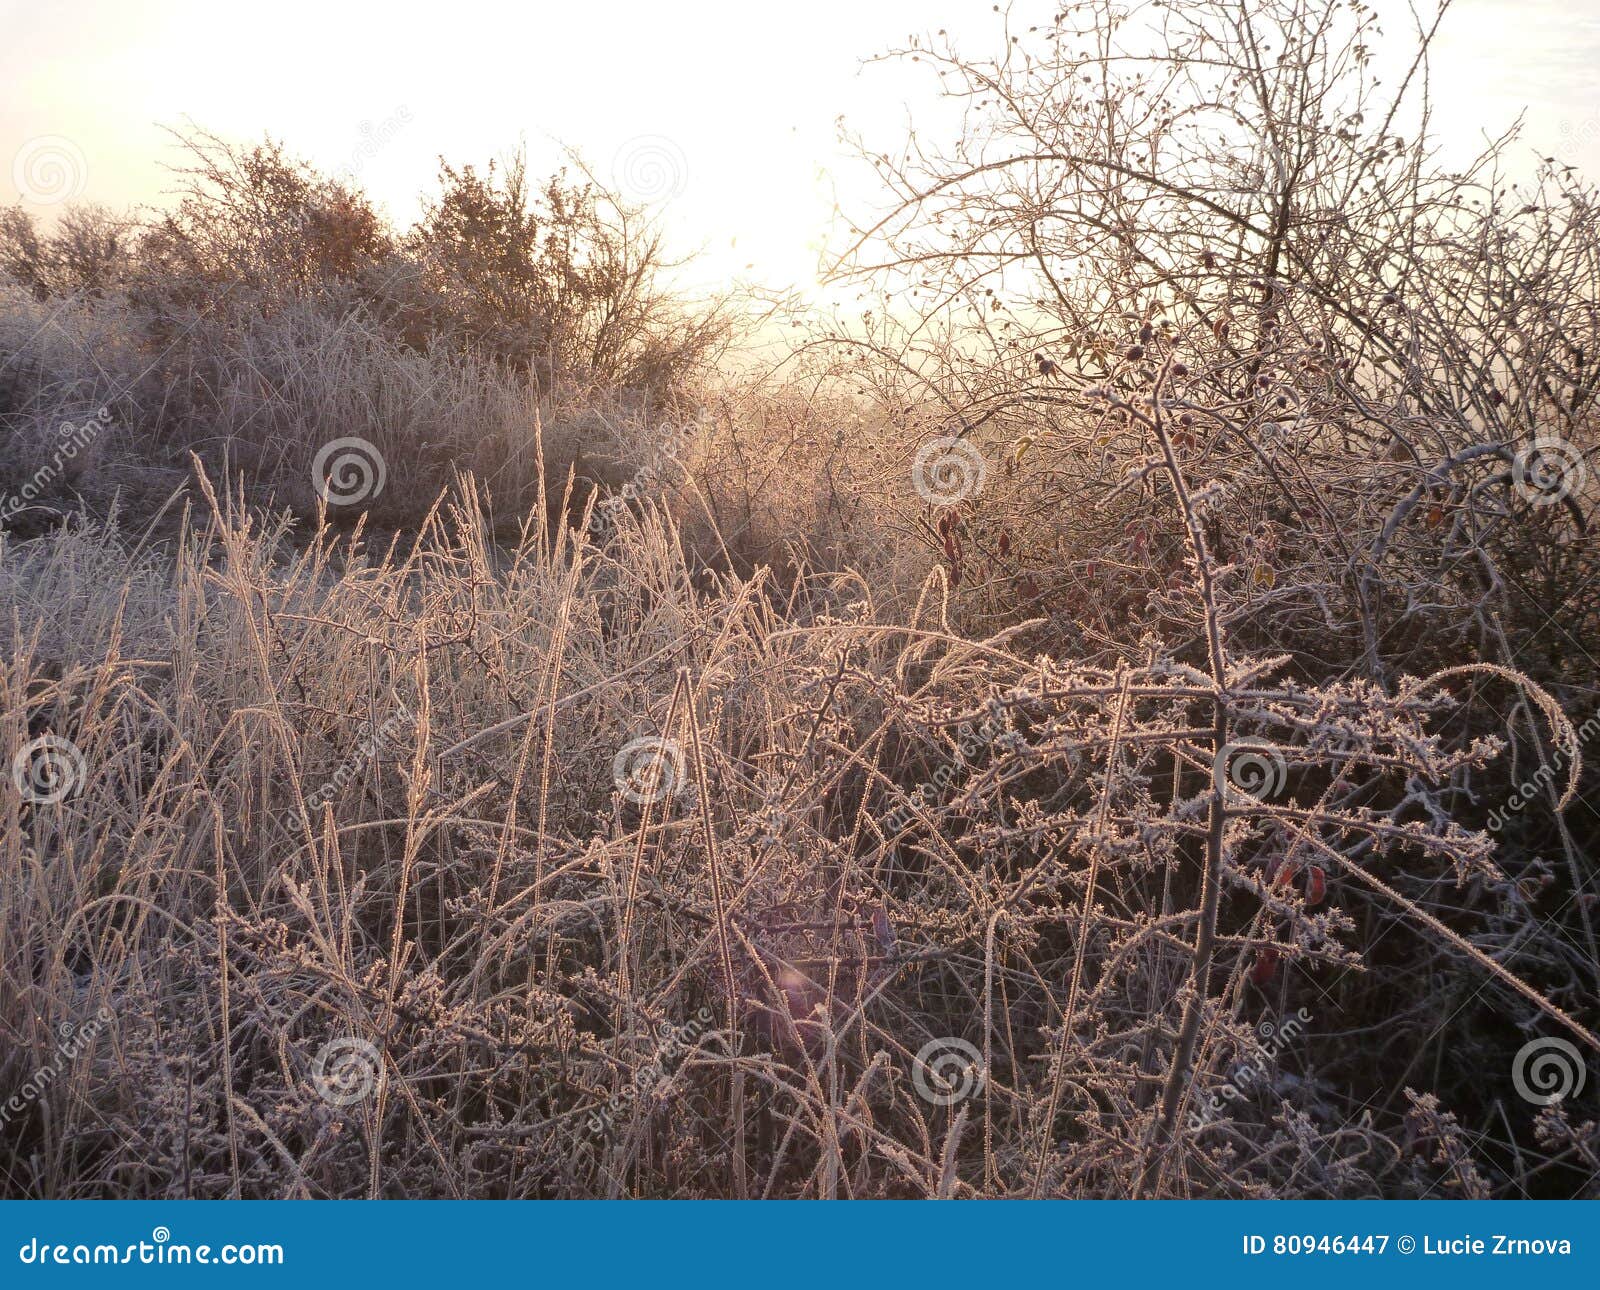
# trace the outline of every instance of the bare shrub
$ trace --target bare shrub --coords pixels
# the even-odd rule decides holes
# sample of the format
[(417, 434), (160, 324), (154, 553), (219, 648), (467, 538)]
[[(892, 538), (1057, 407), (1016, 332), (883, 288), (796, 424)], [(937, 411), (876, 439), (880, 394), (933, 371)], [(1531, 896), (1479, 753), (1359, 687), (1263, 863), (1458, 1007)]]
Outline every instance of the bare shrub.
[[(1526, 1053), (1555, 1043), (1585, 1071), (1600, 1046), (1588, 741), (1598, 677), (1583, 643), (1592, 620), (1592, 196), (1553, 163), (1510, 202), (1499, 148), (1460, 176), (1429, 164), (1421, 86), (1431, 26), (1379, 98), (1371, 11), (1322, 0), (1079, 7), (983, 62), (931, 41), (913, 50), (971, 110), (962, 138), (879, 156), (893, 205), (861, 229), (849, 264), (884, 300), (791, 355), (790, 380), (690, 381), (719, 324), (683, 329), (653, 283), (660, 247), (589, 186), (445, 167), (443, 195), (413, 238), (368, 226), (359, 200), (281, 155), (201, 144), (197, 192), (133, 259), (133, 288), (54, 294), (37, 231), (9, 223), (0, 417), (20, 458), (40, 452), (62, 407), (108, 407), (112, 428), (34, 526), (0, 533), (0, 947), (0, 1093), (12, 1099), (0, 1161), (18, 1194), (138, 1196), (1507, 1196), (1595, 1194), (1599, 1087), (1549, 1105), (1527, 1093)], [(307, 457), (349, 435), (379, 450), (393, 490), (337, 515), (321, 507)], [(127, 532), (114, 516), (142, 461), (172, 489)], [(71, 493), (108, 498), (98, 523), (69, 509)]]

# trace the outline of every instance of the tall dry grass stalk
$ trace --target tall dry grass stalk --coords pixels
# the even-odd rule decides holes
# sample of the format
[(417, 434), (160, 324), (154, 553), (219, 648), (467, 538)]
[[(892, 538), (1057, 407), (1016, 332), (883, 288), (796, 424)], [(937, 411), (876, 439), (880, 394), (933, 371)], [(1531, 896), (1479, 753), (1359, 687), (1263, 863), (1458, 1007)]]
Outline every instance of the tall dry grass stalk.
[[(12, 1037), (0, 1076), (15, 1089), (102, 1007), (113, 1020), (9, 1129), (4, 1162), (15, 1193), (39, 1195), (884, 1195), (1242, 1193), (1283, 1186), (1285, 1144), (1269, 1121), (1193, 1134), (1182, 1117), (1247, 1041), (1256, 1008), (1242, 979), (1263, 948), (1336, 972), (1360, 965), (1351, 921), (1262, 876), (1282, 845), (1328, 866), (1335, 889), (1375, 890), (1493, 982), (1505, 981), (1585, 1044), (1585, 1026), (1396, 889), (1414, 873), (1497, 882), (1487, 840), (1452, 823), (1401, 818), (1421, 790), (1484, 765), (1494, 745), (1439, 738), (1457, 706), (1443, 677), (1386, 695), (1356, 683), (1316, 690), (1272, 679), (1282, 663), (1220, 654), (1215, 675), (1158, 655), (1106, 671), (1015, 649), (1027, 626), (969, 641), (950, 629), (938, 573), (910, 618), (883, 619), (858, 577), (692, 577), (674, 524), (657, 510), (626, 516), (602, 545), (559, 523), (498, 550), (472, 481), (440, 500), (416, 539), (378, 551), (327, 528), (303, 545), (200, 476), (203, 501), (161, 558), (115, 533), (83, 526), (0, 549), (11, 658), (0, 692), (5, 761), (43, 731), (71, 740), (83, 755), (83, 784), (60, 802), (27, 802), (8, 792), (0, 889), (0, 1023)], [(1307, 1193), (1403, 1186), (1404, 1163), (1371, 1156), (1371, 1132), (1324, 1121), (1307, 1087), (1294, 1146)], [(1241, 795), (1214, 773), (1219, 744), (1244, 731), (1283, 750), (1285, 796)], [(924, 1096), (940, 1047), (961, 1040), (981, 1053), (982, 1135), (966, 1131), (972, 1108)], [(639, 792), (615, 777), (618, 750), (647, 737), (675, 751)], [(321, 1056), (336, 1043), (371, 1061), (350, 1103), (329, 1095)], [(1262, 908), (1247, 927), (1217, 921), (1221, 886)], [(1168, 894), (1145, 913), (1153, 875)]]

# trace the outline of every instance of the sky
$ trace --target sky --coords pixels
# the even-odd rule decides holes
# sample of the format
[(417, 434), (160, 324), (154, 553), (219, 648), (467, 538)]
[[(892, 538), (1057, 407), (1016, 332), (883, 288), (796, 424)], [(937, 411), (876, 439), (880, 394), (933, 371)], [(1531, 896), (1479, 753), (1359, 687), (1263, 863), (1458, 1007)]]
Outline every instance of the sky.
[[(838, 142), (838, 118), (886, 149), (939, 114), (926, 77), (910, 66), (862, 62), (913, 34), (946, 27), (974, 52), (995, 50), (999, 20), (988, 0), (808, 0), (805, 4), (712, 0), (533, 3), (281, 0), (271, 5), (218, 5), (212, 0), (0, 0), (0, 205), (65, 182), (78, 199), (118, 208), (161, 201), (174, 182), (159, 164), (179, 159), (167, 127), (192, 122), (231, 140), (253, 141), (268, 133), (323, 170), (349, 170), (395, 220), (408, 223), (437, 171), (437, 158), (480, 163), (525, 145), (536, 174), (551, 171), (571, 147), (626, 194), (655, 203), (677, 252), (694, 254), (706, 285), (742, 278), (777, 287), (812, 287), (838, 202), (857, 211), (877, 195), (869, 175)], [(1436, 125), (1449, 145), (1463, 148), (1527, 111), (1529, 145), (1565, 157), (1600, 179), (1600, 0), (1457, 0), (1435, 59)], [(1380, 11), (1404, 27), (1402, 0), (1374, 0)], [(1020, 0), (1023, 23), (1055, 6)], [(47, 219), (61, 206), (23, 200)]]

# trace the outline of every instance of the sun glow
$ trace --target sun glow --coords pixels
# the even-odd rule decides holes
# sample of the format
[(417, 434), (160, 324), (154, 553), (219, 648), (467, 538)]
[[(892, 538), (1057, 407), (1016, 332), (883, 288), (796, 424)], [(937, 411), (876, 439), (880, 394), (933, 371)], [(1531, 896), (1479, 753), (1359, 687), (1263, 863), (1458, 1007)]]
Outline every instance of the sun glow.
[[(607, 181), (660, 209), (676, 253), (695, 257), (689, 280), (708, 289), (741, 280), (776, 288), (815, 288), (838, 208), (859, 213), (881, 198), (876, 179), (839, 141), (840, 121), (877, 147), (896, 147), (912, 121), (925, 131), (942, 123), (931, 77), (913, 65), (862, 62), (910, 35), (943, 26), (974, 51), (1000, 47), (1008, 19), (985, 4), (852, 3), (824, 0), (803, 10), (710, 0), (687, 7), (624, 1), (600, 7), (537, 5), (517, 9), (471, 0), (451, 7), (448, 20), (418, 0), (336, 6), (288, 0), (265, 18), (256, 9), (177, 0), (131, 7), (103, 0), (59, 10), (7, 0), (0, 77), (9, 88), (0, 110), (1, 203), (19, 194), (23, 151), (33, 139), (64, 139), (81, 155), (81, 199), (117, 208), (168, 201), (177, 149), (165, 128), (192, 122), (228, 138), (247, 142), (269, 132), (322, 169), (351, 174), (399, 223), (411, 220), (441, 157), (478, 164), (525, 144), (535, 172), (553, 170), (573, 148)], [(1600, 163), (1600, 93), (1586, 73), (1600, 41), (1596, 20), (1557, 0), (1537, 0), (1538, 23), (1511, 0), (1468, 0), (1447, 28), (1434, 81), (1449, 142), (1468, 148), (1481, 128), (1502, 128), (1526, 105), (1536, 147)], [(1049, 17), (1056, 6), (1020, 4), (1009, 18), (1012, 31)]]

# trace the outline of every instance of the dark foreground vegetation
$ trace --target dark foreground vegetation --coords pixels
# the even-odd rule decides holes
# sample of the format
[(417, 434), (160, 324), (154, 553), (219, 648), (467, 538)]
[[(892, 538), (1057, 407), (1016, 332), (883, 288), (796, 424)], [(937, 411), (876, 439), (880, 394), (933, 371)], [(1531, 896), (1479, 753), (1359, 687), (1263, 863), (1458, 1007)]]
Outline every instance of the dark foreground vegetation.
[(966, 134), (867, 153), (890, 198), (848, 241), (837, 269), (862, 308), (811, 325), (773, 371), (724, 360), (747, 317), (739, 303), (681, 300), (651, 226), (576, 167), (541, 187), (520, 167), (446, 168), (417, 227), (392, 229), (353, 186), (319, 177), (274, 145), (243, 149), (191, 132), (187, 196), (167, 215), (0, 216), (0, 758), (0, 1164), (7, 1194), (38, 1196), (1600, 1196), (1600, 955), (1597, 951), (1595, 397), (1600, 381), (1600, 193), (1512, 138), (1448, 169), (1427, 142), (1425, 41), (1332, 0), (1077, 6), (977, 61), (931, 38), (904, 52), (970, 107)]

